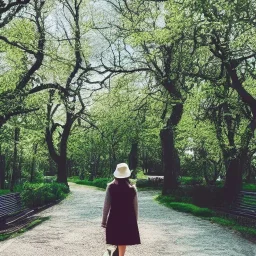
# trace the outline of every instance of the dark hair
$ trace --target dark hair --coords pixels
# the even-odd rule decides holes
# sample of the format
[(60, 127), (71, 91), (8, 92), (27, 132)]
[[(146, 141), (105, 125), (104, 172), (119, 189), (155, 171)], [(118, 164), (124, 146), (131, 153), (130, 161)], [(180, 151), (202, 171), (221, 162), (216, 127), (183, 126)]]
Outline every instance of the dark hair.
[(118, 181), (118, 185), (127, 185), (127, 183), (130, 185), (132, 185), (129, 179), (130, 178), (118, 178), (114, 177), (116, 178), (114, 179)]

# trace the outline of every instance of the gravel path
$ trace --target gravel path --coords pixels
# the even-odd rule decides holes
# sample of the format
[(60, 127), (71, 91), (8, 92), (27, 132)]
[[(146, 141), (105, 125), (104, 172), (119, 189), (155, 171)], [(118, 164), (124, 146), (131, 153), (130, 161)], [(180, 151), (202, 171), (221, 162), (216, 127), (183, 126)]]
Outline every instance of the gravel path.
[[(100, 228), (101, 218), (101, 213), (105, 194), (104, 191), (89, 187), (72, 184), (70, 184), (72, 193), (68, 198), (57, 205), (46, 210), (39, 215), (44, 216), (51, 216), (49, 220), (29, 231), (15, 238), (0, 243), (0, 256), (63, 256), (67, 255), (72, 256), (102, 256), (107, 246), (104, 241), (105, 237), (104, 229)], [(220, 226), (190, 215), (174, 211), (154, 202), (152, 198), (156, 192), (148, 191), (139, 192), (139, 227), (141, 236), (142, 244), (128, 247), (126, 256), (177, 256), (181, 255), (190, 256), (205, 256), (209, 255), (214, 256), (256, 256), (256, 245), (242, 238), (234, 232)]]

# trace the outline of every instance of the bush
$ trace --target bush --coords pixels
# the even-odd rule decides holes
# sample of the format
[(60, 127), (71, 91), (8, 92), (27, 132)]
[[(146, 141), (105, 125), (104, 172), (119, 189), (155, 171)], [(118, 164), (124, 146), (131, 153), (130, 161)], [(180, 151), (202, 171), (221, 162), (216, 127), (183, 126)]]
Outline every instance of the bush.
[[(82, 180), (76, 180), (78, 179), (73, 180), (73, 182), (75, 182), (77, 184), (92, 186), (94, 186), (105, 189), (107, 187), (107, 183), (108, 183), (113, 179), (105, 178), (100, 178), (96, 179), (92, 180), (94, 181)], [(72, 180), (70, 178), (70, 181), (72, 181)]]
[(147, 179), (147, 175), (144, 174), (142, 170), (138, 170), (137, 173), (136, 177), (138, 178), (136, 179)]
[(193, 187), (189, 186), (185, 187), (181, 188), (181, 187), (173, 191), (172, 190), (171, 197), (173, 197), (175, 202), (179, 202), (192, 203), (192, 199)]
[(203, 183), (203, 178), (199, 177), (198, 178), (192, 177), (181, 177), (179, 180), (179, 182), (183, 185), (199, 185)]
[(137, 179), (136, 185), (139, 189), (140, 186), (140, 188), (149, 187), (149, 183), (147, 179)]
[(150, 187), (157, 188), (161, 188), (163, 185), (163, 180), (164, 182), (163, 178), (157, 177), (148, 177), (147, 181), (146, 179), (138, 179), (136, 183), (136, 186), (141, 188)]
[(221, 188), (206, 186), (195, 186), (192, 191), (192, 203), (198, 206), (203, 207), (208, 207), (219, 206), (222, 204), (224, 196), (224, 190)]
[(10, 193), (10, 190), (4, 189), (2, 190), (0, 190), (0, 196), (3, 195)]
[(243, 183), (242, 190), (253, 192), (255, 192), (256, 190), (256, 184)]
[(21, 193), (21, 196), (24, 202), (27, 207), (37, 207), (45, 205), (57, 201), (55, 200), (64, 199), (69, 192), (69, 188), (64, 184), (53, 182), (55, 183), (29, 183), (27, 182), (23, 184), (23, 185)]
[(182, 185), (171, 193), (170, 196), (173, 197), (175, 202), (180, 202), (191, 203), (196, 205), (200, 207), (209, 207), (220, 206), (223, 204), (224, 196), (224, 192), (223, 188), (221, 188), (210, 186), (204, 186), (200, 185), (194, 186), (186, 185)]
[[(90, 186), (94, 186), (99, 188), (106, 189), (108, 183), (112, 181), (114, 179), (112, 178), (99, 178), (92, 180), (94, 181), (84, 180), (80, 180), (80, 179), (76, 177), (73, 177), (68, 179), (71, 182), (73, 182), (77, 184)], [(131, 184), (135, 184), (136, 179), (130, 179)]]
[(56, 182), (57, 178), (56, 176), (44, 176), (44, 183), (52, 183)]

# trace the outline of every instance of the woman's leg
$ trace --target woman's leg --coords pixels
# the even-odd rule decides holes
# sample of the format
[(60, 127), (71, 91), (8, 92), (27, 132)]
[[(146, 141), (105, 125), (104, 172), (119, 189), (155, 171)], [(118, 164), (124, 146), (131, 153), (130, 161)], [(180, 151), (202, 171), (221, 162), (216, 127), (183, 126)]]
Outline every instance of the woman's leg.
[(124, 256), (125, 255), (126, 245), (118, 245), (119, 256)]

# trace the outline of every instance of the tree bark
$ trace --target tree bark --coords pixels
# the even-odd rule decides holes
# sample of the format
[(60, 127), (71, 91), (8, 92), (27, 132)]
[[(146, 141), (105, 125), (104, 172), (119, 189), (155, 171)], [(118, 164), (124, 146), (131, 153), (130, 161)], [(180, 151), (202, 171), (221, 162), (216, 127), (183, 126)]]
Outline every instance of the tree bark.
[(18, 168), (18, 178), (19, 182), (21, 182), (22, 174), (22, 164), (23, 150), (21, 149), (19, 157)]
[(48, 161), (49, 165), (49, 172), (48, 170), (47, 175), (52, 176), (56, 175), (56, 170), (55, 163), (51, 157), (49, 153)]
[(46, 140), (49, 152), (49, 153), (51, 157), (57, 165), (57, 182), (62, 183), (68, 185), (67, 180), (67, 148), (68, 136), (69, 138), (71, 128), (74, 121), (74, 119), (72, 119), (72, 114), (68, 112), (66, 114), (66, 122), (64, 126), (63, 127), (63, 131), (61, 137), (60, 145), (59, 154), (57, 153), (53, 143), (53, 133), (55, 129), (50, 129), (48, 126), (46, 129)]
[(18, 181), (19, 176), (18, 169), (18, 151), (17, 146), (19, 142), (20, 130), (20, 128), (19, 127), (15, 127), (14, 134), (14, 145), (13, 162), (13, 170), (12, 174), (10, 190), (13, 191), (13, 189), (15, 185)]
[(130, 171), (131, 170), (133, 171), (131, 175), (133, 179), (136, 178), (136, 170), (138, 162), (138, 143), (136, 142), (134, 143), (132, 143), (132, 145), (130, 153), (128, 159)]
[(33, 155), (31, 169), (31, 173), (30, 182), (33, 182), (34, 180), (35, 171), (36, 167), (36, 158), (38, 143), (36, 143), (35, 145), (34, 143), (33, 150)]
[(57, 162), (56, 162), (58, 167), (57, 178), (57, 182), (63, 183), (67, 185), (68, 185), (67, 180), (67, 144), (73, 122), (72, 118), (72, 114), (67, 112), (66, 122), (64, 126), (62, 135), (61, 139), (60, 148), (60, 155), (58, 158)]
[(59, 161), (57, 163), (57, 182), (66, 184), (67, 186), (67, 158), (65, 154), (64, 154), (59, 157)]
[(160, 135), (162, 146), (163, 167), (164, 171), (164, 183), (162, 192), (163, 194), (167, 194), (174, 190), (178, 187), (177, 176), (178, 170), (179, 168), (177, 159), (178, 157), (174, 144), (174, 136), (173, 132), (171, 128), (166, 128), (161, 130)]
[(227, 167), (226, 178), (224, 187), (225, 189), (225, 193), (227, 201), (231, 201), (242, 188), (242, 180), (244, 168), (248, 159), (249, 148), (249, 144), (253, 136), (252, 128), (250, 123), (246, 129), (241, 138), (241, 147), (235, 156), (230, 159), (228, 169)]
[(181, 119), (183, 111), (183, 103), (178, 103), (172, 108), (172, 113), (169, 119), (166, 127), (160, 131), (160, 135), (162, 147), (163, 168), (164, 174), (164, 183), (162, 193), (166, 194), (174, 190), (178, 187), (178, 181), (177, 179), (180, 172), (180, 160), (177, 151), (175, 147), (175, 136), (174, 131), (178, 124)]

